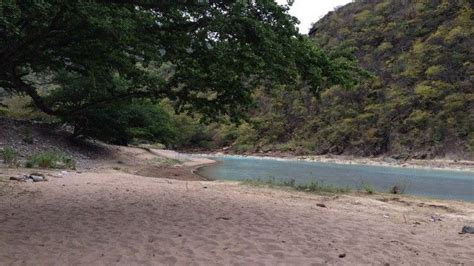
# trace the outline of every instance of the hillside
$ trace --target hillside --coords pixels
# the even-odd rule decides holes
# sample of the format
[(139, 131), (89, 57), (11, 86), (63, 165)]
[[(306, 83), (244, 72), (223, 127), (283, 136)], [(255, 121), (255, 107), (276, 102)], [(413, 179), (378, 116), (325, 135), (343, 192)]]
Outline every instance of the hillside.
[(467, 1), (408, 1), (403, 5), (398, 1), (355, 1), (330, 13), (313, 26), (310, 34), (316, 43), (329, 50), (339, 47), (352, 47), (361, 65), (373, 74), (374, 79), (362, 83), (352, 90), (334, 86), (323, 92), (318, 100), (305, 90), (296, 91), (285, 88), (276, 88), (271, 91), (261, 91), (256, 94), (257, 106), (251, 120), (252, 129), (239, 127), (240, 134), (233, 146), (238, 150), (263, 151), (287, 151), (299, 153), (336, 154), (346, 154), (362, 156), (389, 155), (398, 158), (431, 158), (435, 157), (474, 158), (474, 65), (473, 55), (474, 39), (473, 10)]
[(356, 88), (355, 92), (343, 92), (339, 89), (332, 89), (325, 94), (328, 105), (323, 109), (342, 110), (336, 117), (322, 115), (323, 120), (334, 119), (328, 127), (338, 129), (343, 128), (347, 125), (355, 126), (355, 132), (346, 132), (344, 141), (340, 138), (338, 143), (331, 143), (344, 150), (359, 147), (366, 153), (408, 153), (419, 151), (420, 156), (427, 156), (456, 154), (462, 156), (472, 156), (474, 149), (474, 56), (472, 48), (474, 43), (473, 7), (466, 1), (406, 1), (404, 5), (399, 1), (387, 0), (383, 1), (356, 1), (330, 14), (314, 25), (310, 35), (324, 47), (332, 47), (345, 42), (355, 47), (356, 54), (362, 66), (375, 74), (376, 80), (369, 84), (363, 84)]

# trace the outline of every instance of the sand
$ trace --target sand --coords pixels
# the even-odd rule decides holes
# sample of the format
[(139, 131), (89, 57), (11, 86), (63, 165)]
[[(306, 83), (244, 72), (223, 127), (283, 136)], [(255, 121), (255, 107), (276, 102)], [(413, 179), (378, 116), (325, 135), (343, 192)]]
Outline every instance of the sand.
[[(474, 225), (474, 203), (434, 200), (403, 196), (350, 194), (346, 195), (323, 195), (248, 186), (232, 182), (190, 181), (136, 175), (128, 167), (125, 171), (104, 167), (59, 175), (57, 171), (42, 171), (49, 176), (49, 181), (36, 183), (0, 182), (0, 264), (63, 265), (192, 265), (310, 265), (317, 264), (356, 265), (360, 264), (391, 265), (407, 264), (430, 265), (460, 264), (474, 265), (474, 235), (458, 235), (463, 225)], [(168, 171), (191, 171), (196, 165), (168, 167)], [(27, 170), (0, 169), (0, 176), (10, 175)], [(133, 154), (142, 152), (134, 149)], [(325, 208), (316, 204), (325, 204)]]

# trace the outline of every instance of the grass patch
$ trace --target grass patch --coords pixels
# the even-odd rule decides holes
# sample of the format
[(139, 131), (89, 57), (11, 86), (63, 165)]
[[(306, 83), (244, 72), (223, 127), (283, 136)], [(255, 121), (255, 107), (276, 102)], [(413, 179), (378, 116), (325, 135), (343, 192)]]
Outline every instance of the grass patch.
[(25, 166), (28, 168), (45, 168), (66, 169), (75, 169), (76, 163), (74, 159), (70, 156), (64, 153), (57, 151), (47, 151), (45, 152), (38, 153), (28, 158)]
[(154, 162), (160, 165), (161, 166), (173, 166), (178, 165), (182, 163), (183, 162), (177, 159), (168, 158), (164, 157), (157, 157), (159, 158), (154, 158)]
[(19, 153), (14, 149), (10, 147), (6, 147), (1, 150), (2, 160), (3, 158), (3, 163), (9, 166), (16, 167), (20, 166), (19, 165)]
[(154, 143), (150, 144), (146, 143), (145, 144), (141, 143), (142, 144), (136, 144), (137, 147), (144, 149), (148, 151), (150, 151), (152, 149), (166, 149), (166, 145), (159, 143)]
[(296, 185), (295, 188), (296, 190), (301, 191), (312, 192), (319, 193), (323, 192), (330, 193), (347, 193), (351, 191), (352, 190), (348, 187), (340, 187), (332, 185), (323, 184), (323, 182), (315, 181), (313, 181), (308, 184), (300, 185)]
[(274, 187), (287, 188), (293, 189), (297, 191), (301, 191), (315, 193), (347, 193), (352, 190), (348, 187), (340, 187), (332, 185), (325, 184), (322, 182), (314, 180), (309, 183), (305, 184), (296, 184), (295, 179), (291, 179), (282, 181), (276, 181), (274, 177), (270, 177), (266, 179), (255, 178), (257, 179), (246, 179), (240, 182), (245, 185), (256, 186), (264, 186), (272, 188)]
[(362, 186), (362, 188), (365, 192), (369, 194), (373, 194), (375, 193), (375, 189), (374, 186), (370, 185), (372, 184), (364, 183)]
[(9, 192), (10, 189), (10, 192), (12, 188), (9, 185), (8, 187), (9, 178), (4, 176), (0, 176), (0, 195), (3, 195)]

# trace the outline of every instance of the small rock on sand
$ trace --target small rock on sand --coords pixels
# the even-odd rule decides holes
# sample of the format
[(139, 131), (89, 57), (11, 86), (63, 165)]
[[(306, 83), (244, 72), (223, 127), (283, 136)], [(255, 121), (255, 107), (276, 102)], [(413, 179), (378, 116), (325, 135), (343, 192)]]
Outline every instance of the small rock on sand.
[(18, 177), (14, 176), (10, 177), (10, 180), (14, 181), (23, 182), (38, 182), (47, 181), (46, 177), (42, 174), (38, 174), (34, 173), (35, 174), (26, 175)]
[(464, 226), (462, 229), (461, 234), (474, 234), (474, 227), (470, 226)]
[(29, 178), (30, 178), (35, 182), (47, 181), (46, 180), (44, 176), (36, 175), (30, 175)]

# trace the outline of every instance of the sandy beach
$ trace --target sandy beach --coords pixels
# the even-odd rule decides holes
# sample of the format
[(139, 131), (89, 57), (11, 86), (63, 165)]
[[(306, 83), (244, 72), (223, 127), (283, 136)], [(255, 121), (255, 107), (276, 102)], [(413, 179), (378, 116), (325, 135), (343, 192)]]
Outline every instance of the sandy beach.
[[(206, 162), (190, 162), (186, 165), (159, 167), (153, 177), (140, 175), (127, 166), (130, 161), (120, 161), (121, 169), (110, 164), (82, 171), (42, 171), (49, 178), (48, 182), (28, 183), (3, 180), (0, 185), (0, 264), (59, 265), (308, 265), (353, 265), (364, 264), (387, 265), (413, 264), (422, 265), (472, 264), (474, 260), (474, 235), (459, 234), (463, 225), (474, 225), (474, 204), (466, 202), (433, 200), (404, 196), (377, 194), (316, 195), (307, 193), (248, 186), (233, 182), (202, 181), (191, 173), (195, 166)], [(145, 161), (159, 155), (125, 147), (120, 153)], [(0, 176), (8, 176), (27, 171), (26, 169), (0, 169)], [(139, 165), (139, 172), (149, 166)]]

